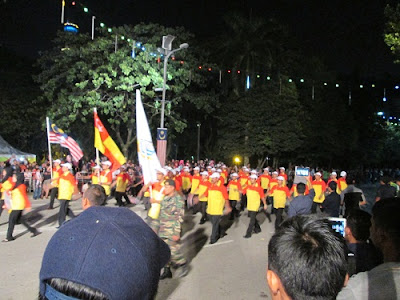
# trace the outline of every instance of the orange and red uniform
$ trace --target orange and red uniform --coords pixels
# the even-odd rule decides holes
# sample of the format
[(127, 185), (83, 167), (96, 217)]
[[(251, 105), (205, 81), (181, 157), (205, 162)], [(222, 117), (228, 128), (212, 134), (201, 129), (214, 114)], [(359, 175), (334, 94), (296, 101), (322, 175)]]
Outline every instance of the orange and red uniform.
[(324, 201), (325, 197), (324, 192), (325, 194), (326, 186), (326, 182), (321, 179), (317, 180), (312, 181), (312, 185), (314, 189), (315, 193), (315, 197), (314, 197), (313, 201), (317, 203), (321, 203)]
[(287, 198), (290, 197), (290, 193), (288, 188), (287, 186), (283, 186), (279, 187), (278, 185), (274, 185), (270, 191), (270, 195), (273, 196), (274, 200), (274, 201), (273, 205), (275, 209), (281, 208), (285, 208)]
[(258, 185), (258, 186), (249, 185), (243, 190), (243, 194), (247, 194), (247, 207), (248, 211), (253, 211), (257, 212), (260, 206), (260, 202), (263, 197), (264, 199), (264, 191), (262, 187)]
[(218, 186), (217, 184), (211, 184), (208, 188), (205, 193), (205, 196), (208, 197), (208, 202), (207, 213), (210, 215), (223, 215), (224, 205), (225, 207), (225, 201), (228, 200), (228, 194), (225, 186), (223, 185)]

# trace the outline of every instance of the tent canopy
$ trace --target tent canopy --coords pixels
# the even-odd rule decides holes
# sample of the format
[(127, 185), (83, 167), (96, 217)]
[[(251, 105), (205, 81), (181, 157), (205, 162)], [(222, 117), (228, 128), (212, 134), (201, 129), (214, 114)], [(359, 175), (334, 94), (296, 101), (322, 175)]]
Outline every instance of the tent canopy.
[(36, 160), (36, 155), (28, 153), (26, 153), (17, 149), (13, 147), (0, 136), (0, 161), (5, 161), (12, 157), (14, 154), (17, 159), (25, 159), (30, 162), (35, 162)]

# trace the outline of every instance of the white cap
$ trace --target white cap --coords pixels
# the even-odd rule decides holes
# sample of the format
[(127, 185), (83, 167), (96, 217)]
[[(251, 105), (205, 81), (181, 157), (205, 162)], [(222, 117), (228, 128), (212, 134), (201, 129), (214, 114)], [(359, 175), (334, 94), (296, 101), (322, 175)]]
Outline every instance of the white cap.
[(285, 180), (283, 176), (278, 176), (277, 179), (278, 180), (284, 181)]
[(285, 168), (283, 167), (278, 168), (281, 170), (285, 170)]
[(168, 171), (172, 171), (172, 168), (168, 166), (163, 167)]
[(246, 167), (245, 167), (242, 169), (246, 172), (248, 172), (250, 170)]
[(226, 165), (222, 165), (222, 168), (227, 168), (227, 166)]
[(69, 169), (73, 168), (72, 167), (71, 163), (67, 163), (69, 162), (61, 164), (62, 167), (67, 167)]
[(113, 164), (111, 162), (107, 160), (108, 161), (102, 161), (101, 164), (102, 164), (110, 166)]
[(61, 161), (60, 159), (57, 159), (52, 162), (54, 163), (59, 163), (60, 165)]
[(257, 171), (256, 170), (252, 170), (251, 173), (253, 174), (257, 174)]
[(232, 172), (231, 177), (238, 177), (238, 175), (235, 171), (235, 173), (233, 173)]
[(343, 177), (347, 176), (347, 173), (345, 171), (341, 171), (340, 176)]
[(269, 171), (269, 168), (267, 167), (262, 170), (266, 171), (264, 170)]
[(166, 170), (163, 168), (157, 168), (155, 169), (157, 173), (162, 173), (164, 176), (167, 175), (167, 170)]
[(334, 171), (330, 174), (332, 175), (336, 175), (338, 174)]
[(223, 171), (221, 169), (217, 169), (217, 172), (221, 173)]
[(277, 171), (273, 171), (272, 174), (274, 174), (278, 175), (278, 172)]
[(199, 171), (201, 169), (198, 167), (196, 167), (192, 170), (196, 170)]
[(211, 165), (210, 167), (209, 165), (205, 168), (210, 169), (211, 169)]
[(207, 171), (202, 171), (204, 172), (199, 173), (204, 176), (208, 176), (209, 175)]
[(189, 171), (189, 167), (186, 166), (182, 169), (185, 171)]
[(248, 177), (251, 179), (257, 179), (258, 178), (257, 175), (253, 174)]
[(316, 172), (315, 175), (317, 176), (321, 176), (323, 175), (319, 172)]
[(220, 174), (216, 172), (214, 173), (209, 177), (212, 178), (220, 178)]
[(98, 165), (96, 165), (92, 168), (95, 169), (99, 169), (102, 168)]
[(216, 168), (211, 168), (211, 171), (214, 172), (216, 171)]

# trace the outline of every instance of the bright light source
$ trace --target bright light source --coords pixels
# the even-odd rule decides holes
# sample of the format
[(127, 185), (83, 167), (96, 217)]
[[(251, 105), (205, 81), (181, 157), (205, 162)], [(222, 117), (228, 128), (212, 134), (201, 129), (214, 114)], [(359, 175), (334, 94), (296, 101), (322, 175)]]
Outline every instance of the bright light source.
[(108, 28), (108, 32), (110, 32), (111, 34), (112, 30), (111, 28), (110, 28)]
[(336, 84), (336, 88), (340, 87), (339, 86), (339, 84)]
[(324, 86), (327, 86), (327, 83), (325, 81)]
[(104, 23), (100, 23), (100, 27), (104, 28), (103, 27), (106, 25)]
[(294, 80), (290, 79), (287, 81), (291, 83), (291, 82)]
[(383, 97), (383, 102), (386, 102), (387, 100), (387, 98), (385, 97)]
[(300, 79), (300, 82), (303, 83), (304, 83), (304, 79)]
[(123, 36), (121, 36), (121, 39), (124, 40), (126, 38)]
[(379, 116), (383, 116), (384, 114), (384, 112), (378, 112), (377, 115)]
[(360, 85), (361, 90), (363, 87), (363, 85)]
[(267, 80), (271, 80), (271, 77), (269, 76), (267, 76)]
[(246, 88), (249, 89), (250, 89), (250, 76), (248, 75), (246, 79)]
[(399, 89), (399, 86), (397, 85), (396, 84), (395, 89)]
[(374, 88), (375, 88), (375, 84), (372, 84), (371, 87)]
[(89, 9), (88, 11), (88, 8), (84, 7), (84, 9), (83, 9), (85, 13), (88, 13)]

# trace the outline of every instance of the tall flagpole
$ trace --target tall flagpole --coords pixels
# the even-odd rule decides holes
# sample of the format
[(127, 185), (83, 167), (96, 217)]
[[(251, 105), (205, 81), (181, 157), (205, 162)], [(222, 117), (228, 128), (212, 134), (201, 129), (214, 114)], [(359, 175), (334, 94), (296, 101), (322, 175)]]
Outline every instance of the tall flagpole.
[[(96, 165), (99, 166), (100, 166), (100, 160), (99, 151), (95, 146), (96, 152)], [(100, 182), (100, 168), (97, 169), (97, 175)], [(94, 108), (94, 113), (98, 114), (97, 113), (97, 108)]]
[(53, 175), (52, 160), (51, 147), (49, 135), (49, 129), (50, 127), (49, 122), (50, 124), (49, 119), (50, 118), (46, 117), (47, 136), (48, 140), (48, 148), (50, 164), (51, 176), (51, 180), (53, 177)]
[(61, 17), (61, 24), (64, 24), (64, 14), (65, 4), (65, 0), (62, 0), (62, 4)]

